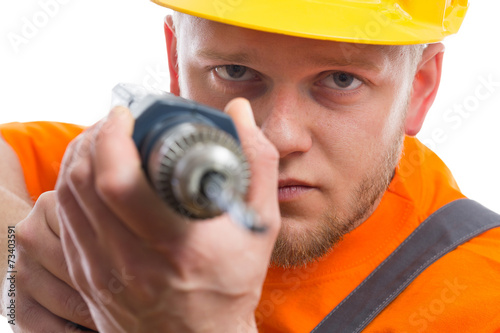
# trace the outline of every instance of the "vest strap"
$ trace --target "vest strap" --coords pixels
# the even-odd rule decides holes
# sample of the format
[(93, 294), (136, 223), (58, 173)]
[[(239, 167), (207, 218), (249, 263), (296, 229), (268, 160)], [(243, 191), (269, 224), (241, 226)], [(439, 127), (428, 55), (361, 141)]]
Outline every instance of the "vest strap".
[(311, 332), (318, 333), (343, 332), (360, 332), (389, 304), (424, 270), (435, 261), (461, 244), (490, 229), (500, 226), (500, 216), (474, 201), (467, 199), (458, 199), (444, 206), (432, 214), (352, 292), (319, 323)]

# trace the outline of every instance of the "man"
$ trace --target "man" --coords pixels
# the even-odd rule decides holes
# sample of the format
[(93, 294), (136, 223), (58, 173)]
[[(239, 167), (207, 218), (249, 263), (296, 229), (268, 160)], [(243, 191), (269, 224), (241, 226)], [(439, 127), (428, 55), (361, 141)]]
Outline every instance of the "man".
[[(247, 201), (268, 229), (265, 234), (253, 234), (236, 226), (225, 215), (203, 223), (185, 223), (157, 198), (144, 177), (131, 135), (133, 120), (125, 108), (115, 108), (106, 119), (90, 128), (68, 146), (58, 177), (56, 191), (43, 193), (32, 210), (29, 198), (53, 188), (56, 176), (50, 163), (59, 161), (63, 152), (54, 151), (31, 160), (23, 153), (25, 138), (39, 137), (36, 125), (2, 129), (2, 136), (18, 154), (19, 160), (4, 142), (2, 152), (8, 153), (3, 191), (6, 217), (15, 223), (31, 212), (18, 226), (17, 327), (22, 331), (65, 331), (75, 323), (104, 332), (195, 332), (202, 331), (225, 332), (310, 332), (430, 215), (452, 201), (463, 197), (445, 165), (413, 137), (419, 130), (438, 90), (444, 48), (437, 41), (458, 28), (467, 5), (460, 3), (434, 5), (425, 23), (418, 20), (430, 9), (402, 3), (380, 8), (365, 4), (296, 2), (284, 8), (281, 2), (205, 1), (169, 1), (160, 3), (194, 16), (178, 13), (167, 19), (167, 43), (171, 73), (171, 92), (226, 111), (233, 117), (253, 174)], [(492, 332), (500, 328), (498, 312), (500, 263), (500, 232), (497, 228), (484, 232), (443, 257), (428, 268), (367, 326), (366, 331), (451, 331)], [(76, 127), (49, 125), (50, 138), (37, 140), (42, 146), (67, 141), (81, 131)], [(26, 180), (43, 166), (52, 179), (41, 176)]]

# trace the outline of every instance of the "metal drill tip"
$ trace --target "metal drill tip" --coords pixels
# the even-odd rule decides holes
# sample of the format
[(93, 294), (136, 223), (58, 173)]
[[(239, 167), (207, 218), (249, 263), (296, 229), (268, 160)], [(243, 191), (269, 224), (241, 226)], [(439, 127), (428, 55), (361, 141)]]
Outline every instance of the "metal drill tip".
[(203, 192), (208, 199), (216, 204), (222, 211), (227, 212), (232, 220), (239, 225), (253, 232), (260, 233), (267, 231), (267, 227), (263, 225), (259, 225), (259, 218), (257, 213), (243, 201), (241, 197), (231, 193), (231, 190), (224, 186), (225, 182), (223, 175), (216, 173), (208, 173), (203, 178)]

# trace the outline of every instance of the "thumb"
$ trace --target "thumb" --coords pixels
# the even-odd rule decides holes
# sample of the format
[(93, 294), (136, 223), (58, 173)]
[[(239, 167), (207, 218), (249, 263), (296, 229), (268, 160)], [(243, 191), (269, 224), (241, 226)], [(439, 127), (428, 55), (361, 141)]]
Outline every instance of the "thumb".
[(241, 143), (242, 149), (247, 159), (250, 166), (250, 186), (248, 191), (247, 202), (251, 206), (257, 211), (262, 221), (269, 227), (270, 235), (276, 236), (280, 226), (280, 218), (277, 192), (279, 155), (276, 149), (273, 145), (256, 125), (250, 103), (245, 98), (237, 98), (229, 102), (224, 111), (230, 115), (236, 126)]
[[(249, 143), (252, 136), (258, 135), (259, 130), (256, 125), (251, 106), (248, 100), (241, 98), (235, 98), (228, 103), (224, 111), (231, 117), (236, 127), (242, 146), (244, 152), (249, 162), (255, 159), (257, 152), (257, 145), (254, 143)], [(262, 144), (266, 144), (268, 139), (265, 139), (266, 142), (256, 142)]]
[(248, 100), (243, 98), (235, 98), (228, 103), (225, 109), (225, 112), (232, 117), (235, 123), (240, 123), (243, 127), (243, 125), (247, 125), (249, 127), (256, 127), (256, 125), (252, 110), (250, 104)]

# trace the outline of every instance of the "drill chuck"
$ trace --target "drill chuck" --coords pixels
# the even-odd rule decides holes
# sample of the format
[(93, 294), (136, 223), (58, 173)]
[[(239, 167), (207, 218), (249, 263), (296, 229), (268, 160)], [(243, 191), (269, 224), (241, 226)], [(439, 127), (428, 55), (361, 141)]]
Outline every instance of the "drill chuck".
[(149, 156), (147, 172), (154, 187), (160, 196), (181, 214), (196, 218), (210, 218), (223, 213), (222, 207), (212, 200), (213, 196), (221, 195), (222, 191), (229, 193), (232, 197), (241, 198), (245, 196), (248, 185), (249, 172), (245, 158), (235, 140), (224, 131), (204, 124), (187, 122), (178, 125), (166, 131), (158, 139), (154, 145)]
[(242, 207), (249, 183), (249, 166), (242, 152), (236, 130), (230, 117), (220, 111), (162, 92), (152, 92), (141, 86), (124, 84), (119, 84), (113, 90), (113, 104), (129, 107), (136, 119), (133, 137), (140, 154), (143, 168), (152, 185), (160, 197), (177, 212), (192, 219), (205, 219), (217, 216), (226, 211), (241, 211), (234, 214), (247, 216), (240, 222), (249, 228), (253, 228), (254, 218), (251, 214), (241, 214), (242, 209), (234, 207)]

